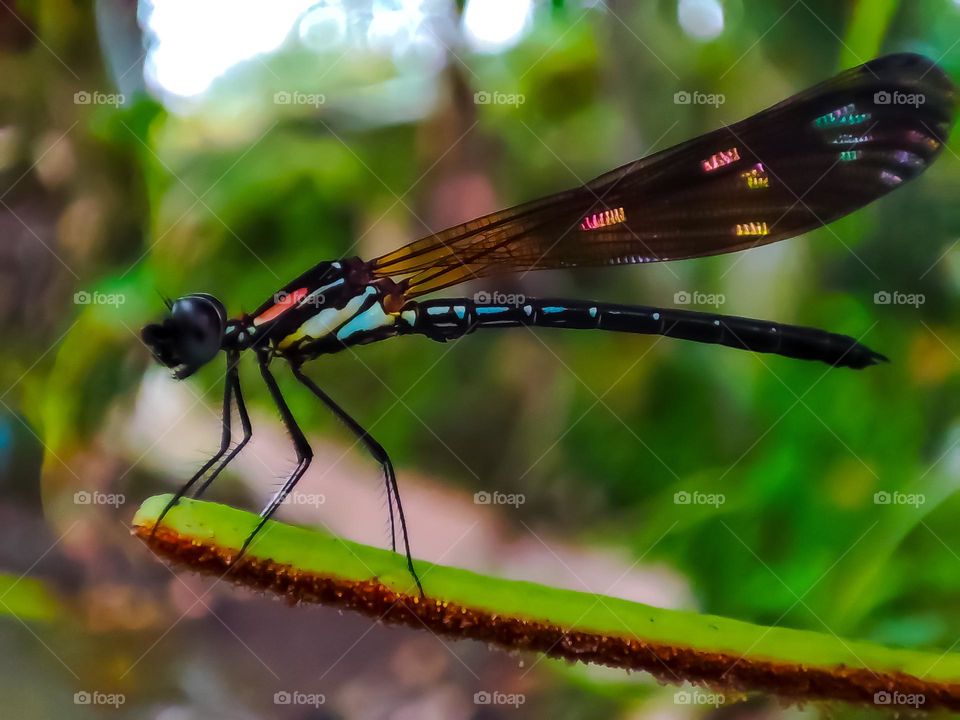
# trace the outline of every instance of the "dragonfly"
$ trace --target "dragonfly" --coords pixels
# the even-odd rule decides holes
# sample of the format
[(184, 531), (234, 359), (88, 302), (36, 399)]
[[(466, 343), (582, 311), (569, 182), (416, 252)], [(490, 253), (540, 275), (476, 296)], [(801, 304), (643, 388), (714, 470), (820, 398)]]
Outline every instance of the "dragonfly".
[[(527, 299), (510, 305), (484, 302), (482, 296), (424, 299), (419, 297), (477, 278), (536, 270), (673, 261), (738, 251), (786, 239), (827, 224), (870, 203), (919, 175), (937, 158), (955, 117), (957, 87), (933, 61), (915, 54), (893, 54), (857, 66), (746, 119), (617, 168), (581, 186), (493, 213), (430, 235), (372, 260), (351, 257), (320, 262), (280, 289), (252, 313), (230, 318), (222, 302), (206, 292), (190, 294), (168, 303), (166, 317), (144, 327), (140, 336), (156, 360), (182, 381), (224, 351), (226, 360), (220, 448), (173, 496), (155, 524), (189, 491), (199, 498), (249, 441), (253, 431), (237, 374), (241, 354), (249, 350), (292, 441), (298, 464), (264, 508), (233, 561), (237, 561), (308, 470), (313, 454), (276, 381), (270, 363), (284, 359), (294, 377), (341, 421), (381, 467), (386, 488), (392, 549), (396, 552), (398, 525), (409, 572), (423, 598), (423, 586), (413, 564), (408, 531), (393, 463), (382, 445), (302, 370), (306, 361), (396, 336), (419, 335), (443, 343), (482, 329), (514, 327), (598, 330), (664, 336), (860, 370), (887, 359), (852, 337), (814, 328), (705, 312), (568, 299)], [(235, 406), (243, 435), (234, 445), (230, 420)]]

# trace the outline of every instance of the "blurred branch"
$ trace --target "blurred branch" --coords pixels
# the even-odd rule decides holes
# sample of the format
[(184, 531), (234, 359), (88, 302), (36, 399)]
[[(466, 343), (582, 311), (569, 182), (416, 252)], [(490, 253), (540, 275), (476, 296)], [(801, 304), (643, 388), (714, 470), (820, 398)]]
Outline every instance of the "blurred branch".
[[(535, 650), (552, 657), (647, 671), (666, 683), (696, 682), (723, 689), (769, 691), (794, 700), (828, 699), (875, 704), (903, 704), (912, 696), (924, 710), (942, 707), (960, 711), (960, 655), (915, 652), (844, 640), (833, 635), (754, 625), (720, 617), (650, 607), (621, 599), (484, 576), (461, 569), (416, 562), (428, 598), (418, 597), (402, 555), (346, 541), (315, 530), (270, 521), (240, 563), (231, 569), (231, 561), (258, 516), (214, 503), (184, 500), (169, 513), (150, 544), (157, 554), (197, 571), (224, 576), (239, 584), (279, 594), (293, 603), (316, 602), (346, 607), (385, 621), (427, 628), (439, 634), (494, 643), (512, 650)], [(134, 518), (135, 533), (146, 541), (169, 494), (148, 499)]]

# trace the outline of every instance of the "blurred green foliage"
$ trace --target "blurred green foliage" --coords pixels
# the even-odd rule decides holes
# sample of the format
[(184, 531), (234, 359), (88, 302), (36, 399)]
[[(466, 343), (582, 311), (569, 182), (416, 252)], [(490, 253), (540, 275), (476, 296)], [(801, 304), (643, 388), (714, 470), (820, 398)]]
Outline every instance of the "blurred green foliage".
[[(893, 367), (857, 375), (775, 359), (734, 356), (721, 350), (591, 335), (471, 338), (452, 350), (412, 339), (363, 350), (361, 367), (351, 355), (326, 360), (316, 372), (360, 418), (381, 418), (374, 431), (402, 466), (415, 463), (469, 486), (474, 480), (441, 444), (369, 377), (402, 391), (430, 369), (405, 402), (479, 478), (528, 494), (536, 521), (627, 545), (642, 553), (678, 520), (685, 532), (669, 534), (654, 552), (690, 573), (706, 606), (718, 612), (772, 622), (794, 605), (787, 622), (816, 628), (821, 619), (838, 632), (869, 633), (871, 613), (882, 612), (892, 585), (909, 594), (912, 555), (898, 556), (927, 513), (937, 512), (947, 467), (929, 467), (948, 447), (954, 420), (943, 384), (925, 388), (910, 349), (935, 333), (912, 312), (872, 306), (874, 290), (921, 285), (933, 300), (922, 311), (942, 322), (955, 290), (941, 271), (918, 277), (949, 245), (949, 219), (931, 224), (949, 213), (957, 169), (949, 152), (927, 177), (867, 211), (772, 254), (779, 262), (739, 273), (729, 258), (700, 261), (669, 273), (648, 268), (591, 273), (589, 279), (551, 278), (556, 291), (621, 300), (670, 301), (645, 290), (648, 276), (723, 292), (740, 312), (759, 315), (772, 299), (775, 317), (859, 335), (876, 323), (867, 340), (894, 357)], [(155, 151), (166, 159), (152, 183), (160, 200), (155, 236), (194, 202), (190, 188), (206, 188), (243, 152), (241, 167), (224, 177), (191, 228), (171, 232), (148, 259), (165, 292), (207, 291), (254, 306), (278, 283), (321, 258), (352, 254), (357, 233), (415, 181), (433, 157), (416, 162), (418, 136), (407, 126), (345, 138), (278, 126), (257, 143), (259, 127), (236, 146), (193, 154), (164, 151), (180, 137), (179, 120), (166, 117), (166, 127), (154, 131)], [(472, 84), (517, 89), (531, 100), (518, 107), (479, 107), (477, 136), (498, 150), (486, 169), (503, 206), (572, 184), (647, 150), (643, 141), (678, 119), (686, 132), (670, 131), (660, 147), (767, 105), (833, 72), (829, 35), (796, 51), (782, 66), (747, 56), (719, 85), (730, 100), (719, 112), (707, 111), (693, 127), (685, 114), (663, 111), (674, 80), (645, 48), (611, 27), (617, 52), (600, 52), (594, 26), (587, 22), (568, 28), (563, 12), (546, 20), (526, 43), (505, 57), (478, 61)], [(711, 90), (742, 48), (735, 30), (691, 58), (670, 53), (665, 37), (651, 49), (682, 77), (700, 78)], [(535, 438), (523, 426), (537, 420), (516, 397), (520, 384), (537, 383), (545, 366), (569, 392), (553, 408), (564, 421)], [(696, 487), (722, 491), (731, 505), (696, 519), (672, 502), (675, 490)], [(906, 488), (928, 495), (922, 513), (874, 506), (875, 491)], [(337, 431), (311, 399), (291, 391), (295, 412), (313, 427)], [(898, 45), (893, 37), (876, 49), (875, 28), (851, 36), (869, 47), (848, 51), (862, 58)], [(389, 215), (416, 237), (425, 229), (400, 205)], [(671, 18), (638, 7), (638, 25), (665, 29)], [(759, 271), (774, 278), (759, 282), (781, 285), (773, 299), (754, 290), (750, 277)], [(777, 90), (743, 81), (779, 72), (789, 75)], [(558, 429), (562, 437), (544, 459), (518, 480), (550, 446)], [(801, 12), (798, 20), (813, 32), (820, 21)], [(948, 635), (913, 639), (914, 644), (945, 642)], [(529, 447), (516, 448), (513, 434), (526, 435)], [(594, 404), (622, 376), (609, 400)], [(617, 82), (602, 81), (618, 68)], [(548, 49), (551, 61), (535, 62)], [(512, 449), (509, 465), (500, 449)], [(952, 370), (942, 381), (955, 385)]]

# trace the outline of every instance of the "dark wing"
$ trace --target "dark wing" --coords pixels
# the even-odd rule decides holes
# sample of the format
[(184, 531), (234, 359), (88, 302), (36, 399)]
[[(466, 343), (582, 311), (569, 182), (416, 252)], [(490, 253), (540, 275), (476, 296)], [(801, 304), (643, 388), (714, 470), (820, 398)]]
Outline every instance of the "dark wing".
[(789, 238), (830, 222), (872, 202), (924, 171), (938, 155), (954, 118), (956, 87), (940, 68), (921, 55), (902, 54), (883, 57), (850, 70), (747, 119), (606, 173), (584, 186), (494, 213), (424, 238), (370, 262), (375, 277), (405, 276), (406, 296), (413, 297), (474, 278), (499, 273), (563, 267), (653, 262), (725, 253)]

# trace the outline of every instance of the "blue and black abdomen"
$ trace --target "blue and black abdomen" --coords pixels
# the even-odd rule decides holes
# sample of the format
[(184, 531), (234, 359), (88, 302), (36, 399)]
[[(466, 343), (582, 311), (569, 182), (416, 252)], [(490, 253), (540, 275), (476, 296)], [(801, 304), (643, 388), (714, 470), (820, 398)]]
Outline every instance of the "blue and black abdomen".
[(520, 326), (589, 329), (656, 335), (822, 362), (832, 365), (860, 369), (886, 359), (850, 337), (820, 330), (746, 318), (681, 310), (562, 300), (531, 300), (519, 305), (484, 305), (469, 299), (412, 302), (404, 307), (396, 329), (399, 334), (422, 334), (438, 341), (454, 339), (481, 328)]

